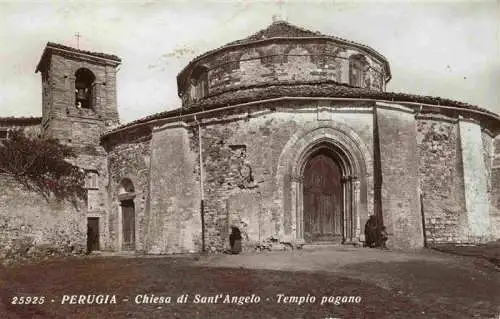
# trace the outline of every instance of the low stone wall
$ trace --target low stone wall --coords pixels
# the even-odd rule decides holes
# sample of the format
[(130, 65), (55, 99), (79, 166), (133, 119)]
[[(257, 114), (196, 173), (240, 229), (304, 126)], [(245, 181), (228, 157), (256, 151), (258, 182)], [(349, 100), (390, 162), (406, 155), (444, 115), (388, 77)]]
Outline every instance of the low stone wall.
[(35, 191), (31, 191), (11, 177), (4, 175), (0, 175), (0, 262), (5, 264), (30, 259), (42, 258), (46, 256), (77, 254), (83, 254), (86, 250), (86, 209), (80, 209), (81, 203), (75, 205), (65, 201), (59, 201), (53, 198), (47, 199)]

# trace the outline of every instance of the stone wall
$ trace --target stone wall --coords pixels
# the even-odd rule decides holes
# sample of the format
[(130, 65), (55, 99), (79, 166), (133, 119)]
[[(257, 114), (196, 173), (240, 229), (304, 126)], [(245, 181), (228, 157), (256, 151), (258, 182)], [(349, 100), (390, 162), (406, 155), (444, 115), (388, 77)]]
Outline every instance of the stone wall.
[(415, 117), (412, 110), (394, 105), (386, 105), (377, 102), (377, 128), (380, 151), (380, 165), (382, 178), (381, 193), (381, 200), (383, 220), (389, 234), (388, 247), (401, 248), (421, 248), (424, 244), (421, 208), (419, 197), (419, 180), (416, 136), (417, 132)]
[[(109, 196), (108, 191), (109, 187), (108, 164), (107, 155), (102, 148), (93, 148), (91, 153), (88, 149), (77, 149), (78, 156), (72, 162), (87, 172), (87, 217), (95, 217), (99, 218), (99, 250), (109, 250), (111, 245), (108, 228), (109, 230)], [(97, 185), (90, 185), (89, 180), (92, 175), (96, 175)]]
[(23, 131), (25, 135), (31, 138), (36, 138), (40, 137), (41, 133), (41, 127), (39, 123), (37, 124), (20, 124), (13, 121), (15, 123), (10, 123), (7, 121), (0, 121), (0, 130), (18, 130)]
[(467, 215), (465, 205), (465, 199), (463, 177), (462, 159), (460, 151), (460, 138), (456, 119), (436, 115), (419, 118), (417, 122), (417, 140), (419, 163), (420, 187), (422, 194), (422, 210), (425, 216), (424, 223), (427, 243), (458, 242), (463, 242), (467, 240)]
[(146, 250), (148, 213), (149, 211), (148, 203), (149, 199), (150, 167), (151, 152), (149, 137), (144, 137), (134, 140), (129, 140), (125, 143), (121, 143), (113, 146), (109, 152), (108, 156), (109, 166), (109, 177), (106, 189), (109, 195), (109, 207), (107, 211), (107, 220), (108, 226), (106, 229), (109, 234), (108, 248), (117, 251), (121, 250), (122, 232), (121, 224), (122, 220), (119, 195), (121, 184), (124, 179), (130, 179), (133, 184), (135, 196), (134, 200), (135, 210), (135, 229), (136, 251), (142, 251)]
[(468, 219), (468, 240), (471, 242), (483, 242), (491, 239), (491, 225), (487, 175), (488, 174), (484, 157), (484, 147), (480, 124), (471, 121), (459, 120), (459, 126), (464, 178), (465, 200)]
[[(322, 81), (329, 80), (341, 83), (350, 84), (349, 73), (349, 58), (356, 55), (361, 54), (366, 58), (367, 64), (362, 83), (362, 87), (380, 91), (384, 90), (384, 76), (383, 64), (377, 58), (358, 49), (351, 48), (328, 41), (299, 41), (295, 43), (288, 41), (269, 42), (234, 48), (215, 53), (206, 57), (199, 61), (198, 65), (203, 67), (203, 72), (208, 72), (208, 93), (212, 95), (229, 90), (263, 84), (290, 83), (300, 81)], [(190, 81), (186, 78), (179, 89), (183, 92), (183, 105), (185, 106), (191, 102), (195, 91), (191, 86)]]
[(192, 149), (198, 147), (192, 140), (196, 134), (190, 130), (181, 122), (176, 122), (154, 130), (151, 142), (150, 187), (150, 204), (145, 248), (148, 253), (181, 253), (202, 251), (202, 229), (200, 209), (201, 205), (198, 163), (198, 157)]
[(53, 198), (45, 199), (41, 194), (29, 190), (12, 178), (5, 175), (0, 175), (0, 262), (19, 261), (24, 259), (39, 258), (54, 255), (80, 254), (86, 251), (86, 212), (84, 203), (72, 204), (66, 201), (58, 201)]
[[(85, 60), (77, 56), (60, 55), (53, 53), (51, 59), (50, 68), (42, 73), (43, 101), (43, 111), (42, 124), (44, 135), (57, 138), (66, 143), (99, 145), (99, 135), (103, 133), (106, 125), (118, 124), (118, 116), (116, 102), (116, 69), (112, 66)], [(88, 68), (95, 76), (95, 84), (93, 88), (96, 92), (95, 104), (91, 109), (77, 108), (75, 104), (75, 72), (80, 68)]]
[(491, 239), (495, 240), (498, 236), (497, 228), (500, 226), (500, 224), (497, 224), (496, 216), (495, 211), (493, 205), (493, 196), (492, 173), (492, 168), (494, 156), (494, 151), (493, 144), (494, 138), (490, 132), (483, 129), (481, 133), (482, 142), (483, 146), (483, 156), (485, 168), (486, 176), (486, 197), (489, 211), (490, 219), (491, 226), (490, 227)]
[[(255, 110), (244, 113), (229, 114), (222, 118), (215, 117), (203, 119), (202, 134), (202, 148), (204, 168), (205, 212), (207, 247), (215, 251), (223, 250), (228, 244), (229, 229), (233, 225), (239, 227), (243, 234), (244, 249), (249, 250), (254, 249), (256, 245), (271, 238), (294, 238), (297, 230), (295, 215), (296, 211), (288, 189), (284, 190), (286, 179), (290, 179), (290, 175), (282, 176), (278, 174), (281, 159), (289, 154), (283, 154), (286, 145), (290, 145), (312, 132), (326, 128), (343, 131), (347, 130), (346, 135), (357, 135), (365, 148), (372, 151), (372, 125), (373, 121), (371, 111), (356, 110), (350, 104), (317, 102), (310, 101), (285, 105), (271, 105), (266, 109)], [(365, 186), (363, 195), (365, 220), (373, 209), (373, 188), (372, 169), (368, 168), (366, 179), (370, 182)], [(191, 146), (191, 152), (199, 155), (197, 148), (197, 132), (193, 131)], [(324, 104), (320, 110), (318, 104)]]
[(498, 136), (493, 139), (492, 154), (491, 177), (491, 212), (490, 210), (492, 225), (492, 231), (493, 239), (500, 239), (500, 136)]

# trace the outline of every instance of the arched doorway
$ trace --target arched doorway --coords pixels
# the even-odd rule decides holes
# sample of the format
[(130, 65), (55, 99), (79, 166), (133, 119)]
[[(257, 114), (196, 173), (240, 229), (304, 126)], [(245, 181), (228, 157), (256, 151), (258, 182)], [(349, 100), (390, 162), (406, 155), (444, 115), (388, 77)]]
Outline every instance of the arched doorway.
[(356, 222), (354, 218), (356, 201), (355, 191), (353, 186), (356, 179), (352, 174), (352, 167), (348, 157), (342, 150), (329, 143), (320, 143), (308, 151), (302, 169), (302, 219), (302, 237), (306, 243), (343, 243), (352, 242), (356, 233)]
[(304, 238), (306, 242), (318, 242), (329, 241), (342, 242), (343, 236), (343, 205), (342, 201), (343, 197), (343, 191), (341, 183), (342, 177), (342, 172), (340, 166), (325, 149), (321, 149), (308, 160), (305, 166), (303, 175), (304, 231)]
[(121, 181), (118, 197), (120, 202), (121, 212), (121, 250), (135, 250), (135, 205), (134, 201), (135, 195), (135, 190), (133, 184), (131, 180), (126, 178)]
[(313, 158), (317, 155), (321, 154), (333, 160), (334, 164), (326, 165), (337, 165), (338, 169), (331, 168), (333, 172), (340, 169), (341, 175), (340, 181), (341, 187), (341, 192), (324, 192), (327, 194), (341, 196), (342, 240), (344, 244), (359, 244), (361, 229), (373, 209), (373, 196), (368, 190), (373, 189), (373, 178), (371, 172), (367, 167), (373, 167), (371, 153), (369, 149), (355, 131), (345, 124), (337, 122), (331, 122), (326, 126), (322, 123), (314, 123), (304, 132), (298, 132), (291, 137), (281, 153), (278, 161), (276, 179), (278, 187), (276, 193), (276, 198), (281, 204), (279, 208), (282, 220), (282, 225), (276, 225), (278, 236), (282, 236), (288, 240), (293, 240), (299, 243), (305, 243), (304, 225), (304, 209), (308, 207), (304, 202), (304, 185), (306, 169)]

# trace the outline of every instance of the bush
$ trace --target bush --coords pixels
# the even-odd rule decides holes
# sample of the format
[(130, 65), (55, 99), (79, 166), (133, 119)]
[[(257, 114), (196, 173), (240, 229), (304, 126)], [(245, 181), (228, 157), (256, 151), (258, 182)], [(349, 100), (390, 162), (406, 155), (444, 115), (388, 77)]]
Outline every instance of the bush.
[(85, 179), (85, 172), (77, 166), (66, 160), (77, 157), (73, 150), (69, 147), (60, 143), (58, 140), (52, 139), (29, 138), (21, 131), (13, 131), (9, 138), (0, 143), (0, 173), (6, 174), (11, 176), (30, 189), (40, 192), (44, 197), (48, 198), (53, 194), (56, 198), (73, 200), (77, 198), (82, 199), (86, 198)]

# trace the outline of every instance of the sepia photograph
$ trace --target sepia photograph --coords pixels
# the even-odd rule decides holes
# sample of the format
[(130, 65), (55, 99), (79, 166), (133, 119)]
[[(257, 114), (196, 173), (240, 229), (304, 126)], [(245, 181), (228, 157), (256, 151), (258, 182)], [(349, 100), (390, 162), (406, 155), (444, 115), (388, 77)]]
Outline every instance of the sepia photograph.
[(35, 318), (197, 318), (320, 319), (463, 318), (500, 319), (500, 0), (351, 0), (115, 0), (105, 1), (79, 0), (0, 0), (0, 301), (0, 319)]

